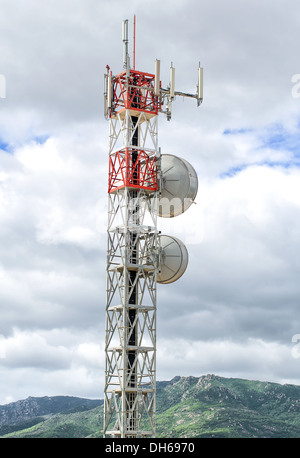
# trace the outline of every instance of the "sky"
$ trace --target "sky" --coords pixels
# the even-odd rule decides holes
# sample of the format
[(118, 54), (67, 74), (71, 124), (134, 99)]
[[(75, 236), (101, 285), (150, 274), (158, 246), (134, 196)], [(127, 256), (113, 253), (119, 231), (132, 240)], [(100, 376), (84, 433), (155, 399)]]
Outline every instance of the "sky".
[(168, 86), (170, 62), (176, 69), (176, 91), (196, 92), (198, 61), (204, 67), (204, 101), (199, 109), (193, 99), (175, 98), (171, 122), (160, 114), (158, 132), (162, 154), (174, 154), (190, 162), (198, 173), (199, 187), (195, 205), (176, 218), (158, 220), (159, 231), (182, 239), (189, 252), (189, 265), (184, 275), (175, 283), (158, 286), (157, 335), (157, 380), (168, 380), (176, 376), (199, 376), (209, 373), (225, 376), (284, 383), (300, 384), (300, 74), (299, 52), (300, 32), (300, 3), (296, 0), (168, 0), (147, 2), (143, 0), (0, 0), (0, 366), (0, 404), (35, 396), (69, 395), (103, 399), (104, 359), (108, 139), (109, 125), (103, 114), (103, 75), (108, 64), (115, 75), (123, 69), (122, 19), (129, 19), (129, 51), (132, 55), (133, 18), (136, 13), (136, 69), (153, 73), (155, 60), (160, 58), (162, 85)]

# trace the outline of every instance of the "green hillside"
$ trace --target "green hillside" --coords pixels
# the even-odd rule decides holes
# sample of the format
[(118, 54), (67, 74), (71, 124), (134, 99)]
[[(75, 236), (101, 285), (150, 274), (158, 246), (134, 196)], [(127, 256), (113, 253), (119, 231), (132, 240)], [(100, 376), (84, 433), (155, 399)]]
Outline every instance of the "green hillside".
[(296, 437), (300, 437), (300, 386), (282, 385), (271, 383), (238, 379), (229, 379), (211, 375), (207, 375), (199, 378), (191, 377), (173, 379), (159, 394), (160, 412), (157, 419), (157, 429), (160, 437)]
[[(288, 385), (221, 377), (212, 375), (199, 377), (176, 377), (169, 382), (157, 382), (157, 437), (244, 437), (295, 437), (300, 438), (300, 386)], [(101, 431), (103, 423), (103, 405), (88, 410), (65, 413), (55, 413), (49, 416), (40, 416), (34, 425), (26, 429), (15, 431), (0, 437), (101, 437)]]

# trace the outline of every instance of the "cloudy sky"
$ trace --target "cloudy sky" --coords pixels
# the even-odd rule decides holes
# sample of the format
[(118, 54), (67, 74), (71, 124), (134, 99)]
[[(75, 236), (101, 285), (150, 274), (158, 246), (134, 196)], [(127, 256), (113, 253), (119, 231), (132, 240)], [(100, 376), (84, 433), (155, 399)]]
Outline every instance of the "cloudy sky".
[(0, 102), (0, 404), (36, 395), (64, 395), (103, 398), (104, 344), (108, 124), (103, 115), (103, 76), (107, 63), (115, 74), (122, 70), (122, 19), (129, 19), (131, 53), (133, 16), (137, 14), (136, 69), (153, 73), (155, 58), (161, 59), (162, 84), (167, 86), (171, 60), (176, 68), (176, 90), (195, 92), (199, 59), (204, 69), (204, 103), (198, 109), (194, 100), (176, 98), (170, 123), (161, 115), (159, 121), (159, 141), (162, 151), (184, 157), (196, 168), (199, 180), (197, 203), (184, 214), (171, 220), (158, 220), (159, 230), (179, 237), (189, 249), (190, 262), (186, 273), (176, 283), (158, 286), (158, 325), (157, 380), (166, 380), (178, 375), (200, 375), (210, 373), (226, 376), (300, 384), (300, 149), (300, 101), (297, 84), (300, 79), (299, 47), (300, 39), (300, 3), (296, 0), (154, 0), (149, 3), (143, 0), (0, 0), (0, 83), (6, 82), (5, 95)]

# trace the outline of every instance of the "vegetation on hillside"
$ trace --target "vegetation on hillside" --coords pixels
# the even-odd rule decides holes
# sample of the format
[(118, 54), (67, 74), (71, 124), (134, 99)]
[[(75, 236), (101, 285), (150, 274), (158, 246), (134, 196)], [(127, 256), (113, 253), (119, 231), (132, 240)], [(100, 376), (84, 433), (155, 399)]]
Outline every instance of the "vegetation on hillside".
[[(272, 383), (220, 377), (213, 375), (199, 377), (176, 377), (169, 382), (157, 382), (157, 437), (187, 438), (196, 437), (277, 437), (281, 438), (290, 437), (300, 437), (300, 386), (290, 385), (283, 385)], [(81, 437), (100, 437), (103, 424), (103, 405), (88, 410), (65, 413), (57, 413), (26, 420), (37, 423), (25, 429), (21, 429), (23, 425), (10, 425), (15, 431), (0, 437), (66, 437), (70, 438)]]

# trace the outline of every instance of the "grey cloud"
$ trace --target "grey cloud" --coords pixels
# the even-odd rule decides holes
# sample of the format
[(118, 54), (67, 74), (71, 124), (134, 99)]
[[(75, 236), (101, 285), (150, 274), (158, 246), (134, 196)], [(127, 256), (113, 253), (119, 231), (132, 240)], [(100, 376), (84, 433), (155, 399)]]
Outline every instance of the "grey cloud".
[[(0, 277), (1, 315), (0, 332), (9, 340), (17, 328), (20, 334), (28, 332), (33, 340), (27, 348), (10, 347), (10, 360), (2, 361), (3, 396), (19, 396), (18, 379), (26, 379), (26, 397), (40, 391), (32, 376), (43, 384), (44, 394), (62, 394), (54, 373), (59, 367), (64, 373), (66, 395), (76, 391), (71, 379), (82, 380), (81, 395), (98, 391), (102, 372), (88, 357), (88, 348), (76, 358), (72, 352), (80, 342), (89, 342), (93, 350), (103, 340), (105, 296), (106, 206), (108, 126), (102, 115), (102, 76), (108, 63), (115, 74), (122, 70), (121, 20), (137, 14), (137, 68), (153, 72), (155, 58), (161, 58), (163, 85), (168, 85), (170, 61), (175, 62), (177, 90), (195, 91), (198, 59), (204, 67), (204, 102), (199, 110), (192, 101), (176, 99), (171, 123), (161, 117), (159, 121), (159, 143), (163, 152), (185, 157), (196, 168), (199, 178), (197, 211), (192, 209), (171, 225), (170, 232), (184, 240), (191, 254), (187, 273), (175, 284), (158, 286), (158, 330), (160, 346), (159, 377), (221, 371), (227, 375), (239, 373), (249, 377), (297, 378), (296, 360), (290, 360), (285, 374), (281, 365), (288, 354), (292, 335), (300, 332), (298, 308), (299, 290), (299, 179), (297, 168), (273, 166), (278, 161), (288, 166), (291, 152), (262, 143), (263, 130), (277, 122), (295, 133), (299, 115), (298, 101), (291, 97), (291, 75), (299, 72), (297, 64), (299, 29), (297, 21), (298, 2), (287, 2), (195, 1), (142, 2), (53, 0), (45, 4), (37, 0), (0, 1), (1, 74), (6, 76), (7, 98), (0, 100), (0, 140), (10, 143), (11, 153), (0, 151)], [(69, 336), (70, 330), (76, 333), (58, 348), (62, 334)], [(37, 335), (54, 331), (46, 336), (39, 350)], [(43, 378), (43, 370), (48, 367), (48, 379)], [(72, 353), (72, 366), (65, 362)], [(232, 129), (233, 135), (222, 134), (227, 129)], [(166, 224), (158, 220), (159, 230)]]
[[(254, 184), (261, 193), (260, 201), (263, 206), (261, 215), (255, 204), (255, 196), (251, 197), (251, 188), (241, 186), (238, 182), (232, 194), (225, 196), (226, 182), (222, 186), (222, 194), (215, 194), (218, 200), (211, 199), (206, 209), (206, 227), (202, 243), (195, 247), (190, 245), (190, 262), (186, 274), (171, 288), (166, 289), (158, 288), (162, 303), (159, 307), (159, 314), (162, 320), (161, 331), (163, 335), (181, 336), (185, 338), (196, 340), (204, 337), (209, 340), (228, 338), (243, 342), (252, 337), (276, 341), (286, 344), (299, 327), (299, 264), (298, 255), (300, 239), (297, 229), (299, 222), (299, 202), (291, 203), (295, 196), (292, 192), (284, 197), (281, 193), (281, 189), (273, 180), (280, 177), (276, 171), (270, 172), (265, 168), (266, 175)], [(292, 179), (293, 172), (281, 172), (282, 187)], [(254, 172), (246, 170), (243, 174), (247, 183), (247, 176), (257, 177)], [(228, 187), (234, 183), (235, 178), (227, 178)], [(255, 211), (251, 215), (251, 207)], [(299, 175), (296, 169), (295, 177)]]

